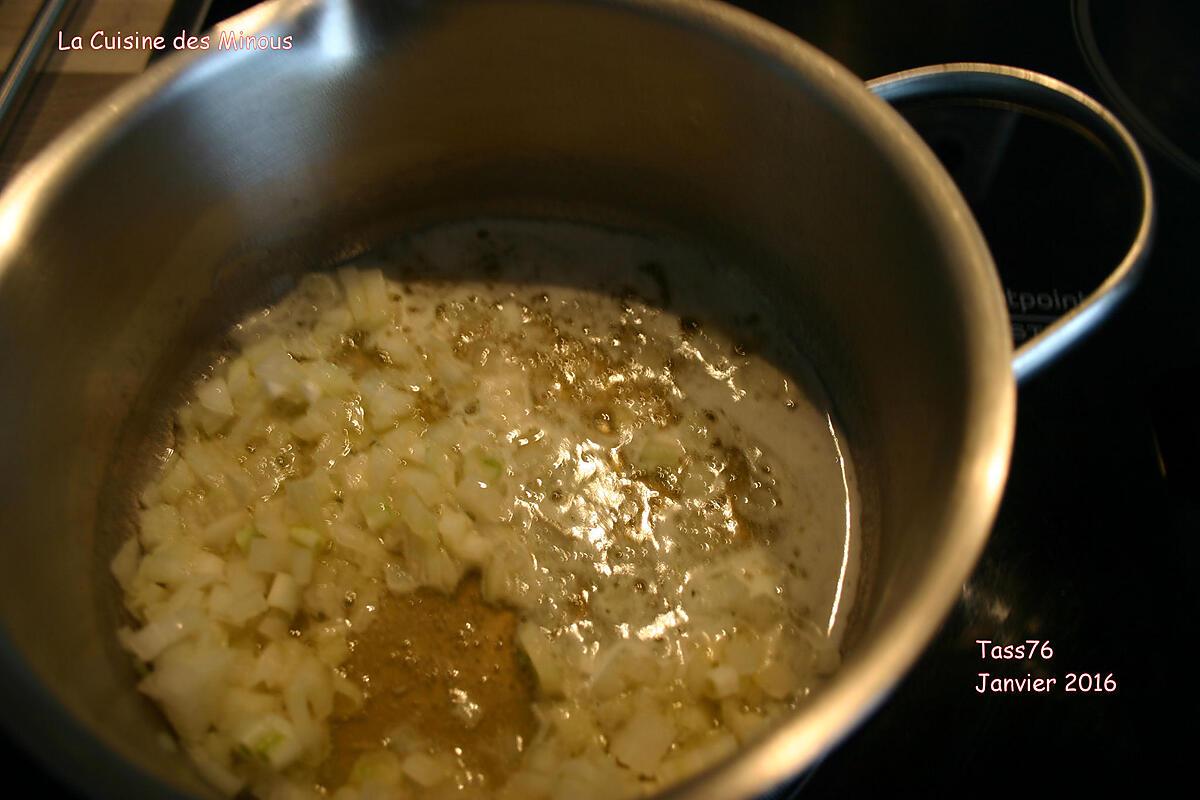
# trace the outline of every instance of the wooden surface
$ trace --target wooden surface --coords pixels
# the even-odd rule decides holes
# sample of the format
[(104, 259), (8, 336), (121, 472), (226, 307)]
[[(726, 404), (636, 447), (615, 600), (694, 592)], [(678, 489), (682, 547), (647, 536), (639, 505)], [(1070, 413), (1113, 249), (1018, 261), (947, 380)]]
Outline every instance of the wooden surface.
[[(0, 185), (5, 184), (16, 171), (72, 122), (126, 80), (145, 69), (150, 52), (145, 50), (90, 50), (57, 52), (57, 31), (48, 45), (41, 71), (32, 81), (26, 101), (19, 110), (6, 138), (0, 144)], [(88, 41), (94, 32), (158, 35), (172, 6), (172, 0), (80, 0), (74, 11), (61, 27), (65, 42), (76, 34)], [(7, 65), (41, 5), (41, 0), (0, 0), (0, 63)]]

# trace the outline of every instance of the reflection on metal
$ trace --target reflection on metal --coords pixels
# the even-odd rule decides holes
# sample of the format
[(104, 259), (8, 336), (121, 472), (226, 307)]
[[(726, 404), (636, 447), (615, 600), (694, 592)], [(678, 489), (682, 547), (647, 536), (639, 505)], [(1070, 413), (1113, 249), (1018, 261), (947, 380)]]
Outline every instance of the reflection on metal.
[(356, 55), (358, 47), (354, 30), (354, 8), (350, 0), (334, 0), (325, 6), (316, 42), (325, 58), (333, 61), (348, 60)]
[(1037, 72), (999, 65), (975, 63), (950, 63), (903, 71), (869, 81), (866, 86), (891, 104), (912, 99), (967, 97), (1007, 102), (1031, 113), (1049, 114), (1077, 126), (1107, 148), (1136, 185), (1140, 208), (1140, 219), (1130, 248), (1106, 280), (1080, 303), (1016, 350), (1013, 367), (1019, 381), (1028, 377), (1079, 340), (1103, 320), (1132, 289), (1149, 252), (1154, 222), (1154, 199), (1148, 167), (1135, 140), (1115, 116), (1089, 96), (1060, 81)]
[(827, 635), (833, 630), (844, 591), (844, 584), (849, 561), (850, 542), (852, 519), (851, 515), (850, 492), (846, 472), (845, 459), (837, 433), (832, 420), (832, 416), (827, 413), (826, 417), (828, 426), (836, 450), (838, 466), (841, 474), (845, 500), (845, 529), (842, 537), (843, 545), (842, 559), (832, 607), (826, 628)]
[(16, 113), (23, 101), (30, 84), (30, 79), (41, 63), (45, 46), (56, 26), (69, 15), (75, 4), (74, 0), (46, 0), (31, 25), (6, 70), (0, 85), (0, 144), (6, 138)]

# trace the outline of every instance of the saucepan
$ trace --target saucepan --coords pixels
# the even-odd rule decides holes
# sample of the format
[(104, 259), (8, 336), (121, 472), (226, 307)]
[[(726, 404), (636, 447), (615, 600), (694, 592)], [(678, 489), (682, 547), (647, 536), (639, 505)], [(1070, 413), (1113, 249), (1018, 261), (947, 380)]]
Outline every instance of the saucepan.
[[(768, 23), (720, 3), (667, 0), (465, 0), (377, 3), (277, 0), (225, 23), (267, 47), (177, 54), (131, 82), (71, 128), (11, 182), (0, 203), (0, 716), (8, 732), (84, 793), (113, 798), (213, 796), (180, 755), (162, 747), (166, 726), (134, 688), (136, 676), (114, 639), (120, 607), (107, 566), (129, 524), (104, 488), (136, 464), (129, 443), (153, 408), (162, 376), (178, 372), (215, 323), (249, 309), (275, 281), (355, 255), (389, 230), (478, 215), (561, 218), (615, 226), (685, 231), (731, 253), (788, 313), (786, 331), (816, 363), (863, 470), (866, 574), (841, 670), (793, 718), (675, 791), (695, 797), (753, 797), (811, 765), (879, 704), (932, 638), (981, 552), (1004, 486), (1016, 417), (1013, 353), (1001, 288), (984, 239), (951, 179), (912, 129), (881, 98), (960, 92), (1053, 109), (1105, 142), (1128, 175), (1143, 215), (1129, 253), (1100, 291), (1016, 355), (1017, 372), (1027, 374), (1105, 313), (1134, 276), (1149, 243), (1152, 204), (1145, 164), (1125, 130), (1095, 102), (1049, 79), (1001, 67), (950, 65), (901, 74), (867, 87), (829, 57)], [(268, 46), (290, 36), (290, 50)]]

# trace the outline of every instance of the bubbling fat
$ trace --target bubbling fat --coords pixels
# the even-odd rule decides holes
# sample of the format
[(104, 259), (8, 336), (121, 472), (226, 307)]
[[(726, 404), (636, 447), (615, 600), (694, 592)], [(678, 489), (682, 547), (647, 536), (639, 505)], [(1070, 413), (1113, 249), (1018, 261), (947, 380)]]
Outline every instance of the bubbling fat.
[[(159, 705), (197, 768), (217, 789), (272, 798), (472, 797), (569, 798), (650, 794), (723, 758), (807, 698), (834, 669), (857, 575), (857, 494), (826, 398), (796, 355), (746, 346), (721, 331), (766, 341), (774, 325), (768, 306), (705, 254), (676, 244), (579, 226), (494, 222), (443, 226), (407, 238), (333, 273), (311, 273), (276, 304), (248, 316), (230, 333), (234, 346), (203, 375), (175, 416), (175, 441), (141, 496), (140, 525), (112, 562), (135, 624), (118, 633), (146, 672), (139, 688)], [(720, 296), (727, 325), (702, 320), (713, 296)], [(606, 275), (604, 288), (582, 281), (583, 275)]]

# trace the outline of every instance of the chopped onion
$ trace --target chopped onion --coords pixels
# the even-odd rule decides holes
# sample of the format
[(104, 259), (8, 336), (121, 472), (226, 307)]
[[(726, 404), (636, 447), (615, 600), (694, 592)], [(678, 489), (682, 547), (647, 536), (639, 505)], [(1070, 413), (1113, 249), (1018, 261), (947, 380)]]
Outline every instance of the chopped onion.
[(221, 377), (214, 377), (199, 384), (196, 391), (197, 399), (204, 408), (222, 417), (229, 417), (233, 415), (235, 410), (228, 386), (225, 379)]
[(402, 763), (403, 772), (417, 784), (425, 788), (430, 788), (444, 782), (449, 776), (449, 771), (443, 763), (423, 753), (413, 753), (406, 757)]
[(292, 547), (285, 541), (280, 541), (264, 538), (253, 538), (250, 543), (247, 562), (250, 568), (257, 572), (266, 573), (286, 572), (290, 569), (292, 562)]
[(201, 540), (205, 546), (217, 549), (224, 549), (233, 541), (238, 532), (248, 524), (248, 515), (243, 509), (226, 515), (217, 520), (204, 528), (200, 535)]
[(141, 555), (137, 537), (131, 537), (122, 545), (110, 563), (110, 569), (123, 590), (127, 592), (131, 591), (138, 569), (139, 560)]
[(124, 628), (121, 637), (122, 643), (141, 660), (147, 662), (152, 661), (168, 648), (198, 631), (206, 621), (197, 609), (187, 608), (151, 622), (135, 632)]
[(393, 786), (399, 784), (405, 774), (398, 755), (386, 750), (376, 750), (362, 754), (355, 762), (350, 774), (350, 781), (358, 785)]
[[(175, 438), (155, 479), (142, 491), (136, 529), (109, 564), (137, 623), (117, 634), (145, 677), (139, 687), (159, 705), (202, 775), (225, 795), (242, 792), (275, 800), (319, 800), (311, 780), (328, 754), (335, 699), (340, 716), (362, 710), (366, 697), (347, 666), (381, 603), (418, 590), (451, 594), (469, 571), (479, 571), (484, 601), (516, 611), (515, 641), (538, 681), (533, 709), (541, 723), (504, 785), (486, 787), (500, 799), (623, 797), (660, 789), (724, 757), (809, 690), (813, 676), (837, 666), (837, 650), (822, 630), (798, 630), (784, 603), (796, 592), (777, 547), (733, 529), (770, 518), (762, 507), (743, 509), (750, 484), (763, 477), (751, 453), (748, 478), (713, 461), (710, 443), (725, 423), (682, 403), (661, 415), (640, 384), (647, 376), (588, 371), (590, 348), (620, 358), (618, 342), (599, 329), (582, 337), (546, 324), (515, 296), (497, 302), (455, 301), (444, 316), (415, 304), (379, 271), (349, 268), (306, 278), (279, 304), (244, 320), (232, 334), (243, 350), (215, 366), (176, 415)], [(469, 781), (462, 764), (412, 731), (356, 760), (348, 786), (327, 788), (334, 800), (379, 800), (414, 793), (439, 796)], [(480, 711), (463, 689), (453, 689), (451, 716), (470, 730)], [(581, 405), (575, 391), (606, 393), (602, 411)], [(632, 405), (616, 397), (629, 389), (639, 398)]]
[(707, 675), (706, 686), (706, 694), (716, 699), (721, 699), (735, 694), (739, 687), (739, 679), (737, 671), (730, 667), (723, 665), (710, 670)]
[(188, 747), (187, 753), (201, 774), (220, 791), (227, 796), (232, 797), (240, 792), (247, 782), (200, 747)]
[(552, 696), (560, 694), (564, 687), (564, 676), (562, 666), (545, 631), (533, 623), (524, 622), (517, 629), (517, 641), (533, 666), (541, 691), (547, 695)]
[(157, 505), (144, 510), (140, 514), (140, 536), (142, 545), (150, 551), (162, 543), (174, 540), (180, 537), (182, 533), (182, 522), (179, 512), (173, 505)]
[(270, 607), (278, 609), (289, 615), (294, 615), (299, 606), (299, 588), (295, 580), (289, 573), (276, 573), (267, 597), (267, 603)]
[(244, 749), (245, 754), (250, 757), (267, 763), (276, 770), (283, 769), (302, 755), (302, 747), (292, 724), (279, 714), (268, 714), (254, 721), (245, 727), (238, 738), (238, 742)]
[(674, 741), (675, 727), (667, 716), (652, 708), (645, 708), (638, 711), (612, 738), (610, 744), (610, 752), (621, 762), (643, 776), (652, 776), (661, 760), (666, 754)]

